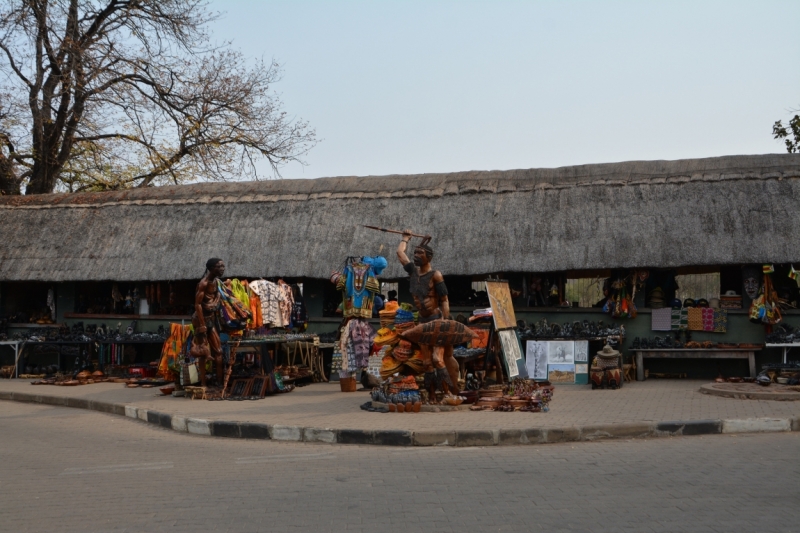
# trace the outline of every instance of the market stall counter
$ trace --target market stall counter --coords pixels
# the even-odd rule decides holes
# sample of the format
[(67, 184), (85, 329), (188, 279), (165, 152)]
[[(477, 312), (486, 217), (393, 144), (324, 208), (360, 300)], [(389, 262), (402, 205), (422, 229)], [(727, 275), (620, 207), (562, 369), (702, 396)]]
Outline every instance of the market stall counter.
[(636, 367), (637, 381), (643, 381), (645, 378), (645, 372), (643, 362), (643, 358), (665, 358), (672, 359), (687, 358), (710, 359), (748, 359), (749, 373), (750, 377), (756, 377), (755, 352), (760, 350), (760, 348), (750, 347), (752, 348), (736, 348), (716, 349), (712, 348), (700, 349), (657, 349), (635, 350), (636, 358)]

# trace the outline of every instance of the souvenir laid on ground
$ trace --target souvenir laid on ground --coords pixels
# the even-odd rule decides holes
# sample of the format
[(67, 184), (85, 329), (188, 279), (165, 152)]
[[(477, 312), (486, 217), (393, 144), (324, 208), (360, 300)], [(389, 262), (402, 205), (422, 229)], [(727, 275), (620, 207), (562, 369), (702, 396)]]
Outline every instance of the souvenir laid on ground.
[(469, 328), (462, 324), (453, 320), (438, 319), (427, 323), (416, 326), (411, 329), (400, 334), (402, 338), (413, 343), (429, 346), (451, 346), (468, 342), (479, 336)]

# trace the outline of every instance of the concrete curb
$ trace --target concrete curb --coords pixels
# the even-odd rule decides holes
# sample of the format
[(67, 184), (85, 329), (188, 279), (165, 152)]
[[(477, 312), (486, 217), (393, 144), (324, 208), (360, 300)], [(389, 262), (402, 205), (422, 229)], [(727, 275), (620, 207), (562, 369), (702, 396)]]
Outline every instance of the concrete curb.
[(84, 409), (123, 416), (170, 430), (197, 435), (218, 437), (303, 442), (389, 446), (492, 446), (523, 445), (620, 439), (685, 436), (696, 435), (729, 434), (800, 431), (800, 416), (789, 418), (753, 418), (745, 419), (672, 421), (560, 427), (543, 427), (523, 429), (465, 430), (448, 431), (430, 430), (413, 431), (403, 430), (371, 430), (322, 428), (266, 424), (220, 420), (208, 420), (169, 414), (128, 405), (83, 399), (5, 391), (0, 393), (0, 400), (13, 401)]

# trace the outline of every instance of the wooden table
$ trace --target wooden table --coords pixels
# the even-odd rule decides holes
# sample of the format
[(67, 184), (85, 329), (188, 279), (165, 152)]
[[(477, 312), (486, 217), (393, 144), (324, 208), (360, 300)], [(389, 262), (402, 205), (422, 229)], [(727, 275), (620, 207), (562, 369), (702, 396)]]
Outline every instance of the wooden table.
[(8, 341), (0, 341), (0, 345), (12, 347), (14, 351), (14, 369), (10, 377), (11, 378), (18, 376), (20, 372), (18, 367), (20, 355), (24, 346), (27, 341), (23, 340), (10, 340)]
[(751, 377), (755, 377), (756, 373), (755, 364), (755, 351), (751, 349), (654, 349), (650, 350), (636, 350), (636, 377), (637, 381), (644, 381), (644, 373), (643, 358), (660, 358), (677, 359), (681, 358), (704, 359), (747, 359), (749, 363), (749, 371)]
[(796, 343), (788, 343), (769, 344), (769, 343), (765, 345), (768, 348), (782, 348), (782, 360), (783, 364), (787, 364), (787, 354), (790, 349), (800, 347), (800, 344)]

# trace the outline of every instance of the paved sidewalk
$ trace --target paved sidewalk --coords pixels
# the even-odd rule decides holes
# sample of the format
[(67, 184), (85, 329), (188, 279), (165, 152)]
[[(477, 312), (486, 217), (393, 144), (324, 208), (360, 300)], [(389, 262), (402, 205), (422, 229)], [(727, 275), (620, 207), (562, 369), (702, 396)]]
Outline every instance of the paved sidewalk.
[[(587, 440), (585, 428), (599, 429), (599, 436), (623, 436), (608, 434), (610, 427), (626, 432), (624, 436), (653, 436), (664, 431), (664, 423), (671, 422), (703, 424), (710, 421), (715, 424), (712, 429), (696, 430), (705, 433), (723, 432), (722, 421), (739, 421), (730, 428), (745, 428), (745, 421), (770, 419), (782, 421), (755, 427), (755, 431), (800, 429), (800, 402), (732, 399), (703, 394), (698, 391), (705, 381), (665, 380), (629, 383), (619, 390), (593, 390), (588, 386), (557, 386), (548, 413), (506, 413), (502, 412), (378, 413), (361, 411), (359, 405), (369, 400), (368, 392), (340, 393), (338, 384), (315, 384), (257, 401), (205, 401), (161, 396), (157, 389), (130, 389), (121, 384), (106, 383), (72, 387), (32, 386), (28, 380), (0, 380), (0, 399), (10, 399), (10, 392), (22, 401), (41, 401), (28, 395), (52, 398), (42, 403), (59, 403), (123, 414), (122, 406), (128, 406), (127, 415), (140, 418), (155, 423), (176, 427), (164, 415), (204, 422), (217, 421), (291, 427), (288, 440), (302, 440), (303, 428), (384, 432), (422, 433), (517, 431), (559, 428), (572, 430), (572, 435), (562, 436), (561, 440)], [(199, 433), (224, 434), (202, 428)], [(679, 428), (670, 433), (685, 434), (690, 433)], [(243, 436), (239, 431), (228, 428), (235, 436)], [(497, 434), (485, 438), (498, 442)], [(67, 404), (67, 398), (79, 399)], [(86, 401), (98, 404), (92, 408)], [(184, 428), (186, 421), (177, 424)], [(301, 437), (294, 439), (299, 430)]]

